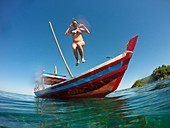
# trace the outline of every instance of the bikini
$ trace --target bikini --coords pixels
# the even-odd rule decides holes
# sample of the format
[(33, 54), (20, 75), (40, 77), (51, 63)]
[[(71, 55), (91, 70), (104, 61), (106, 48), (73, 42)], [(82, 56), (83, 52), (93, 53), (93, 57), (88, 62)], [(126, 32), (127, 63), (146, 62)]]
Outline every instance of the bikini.
[(79, 30), (75, 31), (77, 30), (73, 30), (72, 33), (73, 34), (80, 33), (81, 34), (82, 33), (80, 29)]
[[(74, 30), (72, 31), (72, 35), (78, 33), (82, 34), (80, 33), (82, 33), (80, 29), (78, 31)], [(78, 44), (76, 43), (83, 42), (83, 40), (82, 40), (80, 41), (75, 41), (72, 43)]]

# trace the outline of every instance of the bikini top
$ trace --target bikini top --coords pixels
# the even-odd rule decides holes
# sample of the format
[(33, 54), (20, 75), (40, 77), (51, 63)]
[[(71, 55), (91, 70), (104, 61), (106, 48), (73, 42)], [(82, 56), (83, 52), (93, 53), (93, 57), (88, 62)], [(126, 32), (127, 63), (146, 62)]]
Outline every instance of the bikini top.
[(75, 31), (77, 30), (73, 30), (72, 33), (73, 34), (80, 33), (81, 34), (82, 33), (80, 29), (79, 30)]

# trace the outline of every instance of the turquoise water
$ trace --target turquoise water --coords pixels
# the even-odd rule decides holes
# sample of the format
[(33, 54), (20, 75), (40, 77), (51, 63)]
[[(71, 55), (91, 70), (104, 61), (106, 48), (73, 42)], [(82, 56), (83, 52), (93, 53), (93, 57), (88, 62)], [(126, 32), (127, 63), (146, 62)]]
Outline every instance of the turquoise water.
[(78, 128), (134, 128), (166, 128), (170, 127), (170, 87), (166, 87), (170, 85), (170, 79), (165, 79), (165, 80), (152, 84), (147, 85), (142, 87), (113, 93), (104, 98), (77, 99), (58, 100), (54, 99), (48, 99), (36, 98), (33, 96), (11, 93), (0, 91), (0, 128), (31, 128), (53, 127)]

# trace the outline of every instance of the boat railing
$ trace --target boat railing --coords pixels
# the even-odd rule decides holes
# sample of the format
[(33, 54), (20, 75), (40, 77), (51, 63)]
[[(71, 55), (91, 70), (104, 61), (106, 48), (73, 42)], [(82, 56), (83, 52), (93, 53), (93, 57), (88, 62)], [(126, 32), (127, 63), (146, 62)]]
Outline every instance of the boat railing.
[(43, 71), (43, 73), (42, 73), (37, 77), (35, 81), (35, 85), (34, 92), (35, 92), (46, 89), (47, 88), (50, 86), (54, 86), (53, 85), (62, 81), (65, 81), (66, 79), (66, 75), (62, 74), (53, 73), (51, 72)]

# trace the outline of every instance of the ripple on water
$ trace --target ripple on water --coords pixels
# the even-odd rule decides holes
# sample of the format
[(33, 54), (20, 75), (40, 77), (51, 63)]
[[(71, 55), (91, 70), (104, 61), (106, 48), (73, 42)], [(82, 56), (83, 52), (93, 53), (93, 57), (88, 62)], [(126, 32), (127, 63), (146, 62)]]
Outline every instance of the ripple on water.
[[(162, 127), (168, 127), (170, 124), (170, 87), (166, 86), (170, 83), (170, 78), (162, 81), (141, 87), (123, 91), (116, 92), (111, 94), (104, 98), (75, 99), (67, 99), (63, 100), (57, 99), (50, 99), (36, 98), (33, 96), (11, 93), (0, 91), (0, 127), (12, 127), (16, 128), (21, 127), (64, 127), (83, 128), (90, 127), (88, 128), (101, 127), (123, 127), (149, 127), (153, 128)], [(163, 86), (164, 88), (160, 87)]]

